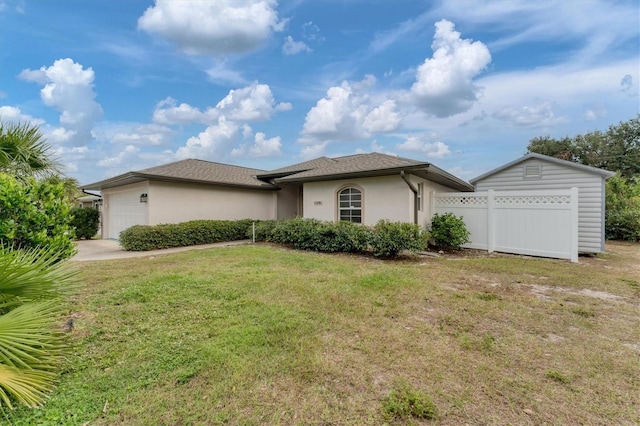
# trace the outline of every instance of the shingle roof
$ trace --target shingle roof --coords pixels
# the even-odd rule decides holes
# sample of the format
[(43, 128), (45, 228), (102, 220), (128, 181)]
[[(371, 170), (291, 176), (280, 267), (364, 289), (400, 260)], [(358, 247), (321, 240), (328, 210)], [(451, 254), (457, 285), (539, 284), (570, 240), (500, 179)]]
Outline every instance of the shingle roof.
[(148, 180), (159, 180), (179, 182), (189, 182), (272, 190), (279, 188), (270, 181), (277, 183), (297, 183), (310, 181), (329, 180), (356, 177), (365, 177), (389, 175), (405, 171), (459, 190), (472, 190), (469, 184), (427, 162), (423, 162), (405, 158), (378, 153), (369, 153), (333, 158), (323, 157), (270, 171), (249, 168), (194, 159), (189, 159), (131, 172), (81, 187), (85, 189), (95, 189), (100, 190)]
[(205, 182), (240, 185), (255, 186), (264, 186), (264, 183), (255, 178), (256, 174), (265, 173), (264, 170), (255, 169), (194, 159), (188, 159), (141, 170), (136, 172), (143, 175), (183, 179)]
[(187, 159), (137, 171), (130, 172), (108, 179), (83, 186), (83, 189), (97, 189), (108, 188), (151, 179), (158, 180), (192, 182), (235, 186), (253, 188), (266, 188), (277, 189), (277, 188), (256, 178), (257, 174), (266, 173), (262, 170), (194, 159)]
[(317, 167), (287, 176), (277, 180), (284, 182), (289, 181), (304, 180), (312, 178), (326, 177), (349, 174), (355, 174), (359, 172), (372, 172), (409, 167), (422, 166), (420, 165), (428, 166), (429, 163), (378, 153), (369, 153), (365, 154), (358, 154), (342, 157), (332, 158), (330, 162), (321, 162)]
[(316, 159), (311, 160), (280, 168), (263, 173), (258, 175), (258, 177), (266, 176), (277, 175), (289, 174), (295, 172), (299, 172), (308, 170), (327, 166), (335, 163), (335, 160), (324, 156)]

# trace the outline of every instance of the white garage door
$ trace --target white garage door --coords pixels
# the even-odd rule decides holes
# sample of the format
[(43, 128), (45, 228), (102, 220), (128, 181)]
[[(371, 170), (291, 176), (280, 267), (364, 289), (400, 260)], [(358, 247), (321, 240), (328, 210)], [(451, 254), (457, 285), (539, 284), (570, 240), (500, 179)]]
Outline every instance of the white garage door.
[(147, 203), (140, 203), (140, 190), (131, 191), (112, 194), (109, 195), (109, 238), (115, 239), (119, 239), (120, 232), (134, 225), (146, 225), (146, 211)]

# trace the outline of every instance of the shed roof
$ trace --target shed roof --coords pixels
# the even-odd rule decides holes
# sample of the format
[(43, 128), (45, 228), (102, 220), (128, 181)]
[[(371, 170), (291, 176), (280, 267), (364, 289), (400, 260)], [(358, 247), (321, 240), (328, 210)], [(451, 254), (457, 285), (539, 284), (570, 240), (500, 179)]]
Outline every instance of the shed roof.
[(137, 171), (130, 172), (97, 182), (83, 186), (82, 189), (95, 189), (99, 190), (148, 180), (212, 184), (259, 189), (277, 189), (275, 186), (257, 179), (255, 175), (266, 172), (262, 170), (194, 159), (187, 159)]
[(563, 166), (602, 176), (606, 179), (615, 175), (615, 173), (610, 171), (585, 165), (537, 153), (530, 153), (494, 169), (470, 180), (470, 184), (474, 184), (490, 176), (530, 159), (537, 159), (554, 163)]

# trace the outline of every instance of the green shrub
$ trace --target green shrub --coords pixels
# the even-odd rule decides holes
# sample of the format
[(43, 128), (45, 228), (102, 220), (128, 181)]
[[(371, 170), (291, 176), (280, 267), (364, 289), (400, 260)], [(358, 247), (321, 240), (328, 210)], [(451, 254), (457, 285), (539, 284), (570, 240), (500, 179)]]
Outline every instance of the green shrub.
[(470, 234), (466, 227), (462, 217), (458, 217), (451, 213), (446, 213), (442, 214), (435, 214), (432, 219), (430, 231), (435, 246), (443, 248), (454, 249), (460, 249), (462, 245), (470, 242), (469, 238)]
[(120, 232), (120, 243), (124, 250), (131, 251), (142, 251), (203, 244), (209, 244), (219, 242), (245, 239), (248, 231), (254, 221), (249, 219), (235, 221), (223, 220), (197, 220), (175, 224), (162, 224), (153, 226), (143, 225), (137, 225)]
[(605, 235), (607, 239), (617, 240), (640, 241), (640, 182), (634, 182), (633, 179), (627, 179), (617, 176), (607, 179), (606, 188), (606, 204), (605, 227)]
[[(255, 222), (255, 242), (271, 241), (271, 235), (278, 221), (274, 220), (263, 220)], [(253, 239), (253, 229), (251, 225), (250, 225), (247, 231), (246, 238)]]
[(45, 181), (37, 181), (31, 177), (18, 180), (13, 176), (0, 172), (0, 242), (5, 246), (24, 249), (42, 248), (57, 254), (59, 260), (68, 258), (75, 253), (75, 247), (73, 243), (74, 231), (70, 225), (71, 215), (71, 204), (65, 196), (65, 191), (62, 183), (56, 184)]
[(387, 220), (381, 220), (373, 228), (369, 241), (373, 251), (374, 256), (389, 257), (396, 256), (404, 250), (415, 251), (425, 250), (430, 235), (419, 225), (399, 222), (391, 222)]
[(345, 221), (336, 223), (330, 222), (324, 222), (314, 219), (295, 218), (279, 221), (273, 225), (265, 240), (291, 246), (296, 249), (323, 252), (334, 252), (357, 253), (367, 250), (370, 230), (361, 225)]
[(86, 239), (90, 239), (95, 236), (99, 229), (100, 213), (96, 208), (90, 208), (75, 207), (71, 209), (71, 214), (72, 218), (70, 222), (70, 226), (75, 229), (75, 236), (79, 239), (85, 238)]
[(422, 392), (412, 389), (407, 383), (400, 383), (383, 402), (383, 414), (390, 420), (408, 420), (409, 418), (424, 419), (435, 419), (437, 416), (437, 407), (430, 397)]

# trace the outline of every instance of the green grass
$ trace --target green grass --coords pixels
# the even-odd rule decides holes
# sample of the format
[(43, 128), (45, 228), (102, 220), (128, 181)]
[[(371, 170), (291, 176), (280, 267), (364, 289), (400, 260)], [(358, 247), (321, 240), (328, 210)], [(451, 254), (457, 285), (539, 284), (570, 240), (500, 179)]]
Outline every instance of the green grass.
[[(76, 324), (69, 337), (73, 346), (58, 387), (45, 407), (35, 410), (17, 409), (9, 421), (17, 425), (270, 425), (309, 424), (376, 425), (388, 422), (436, 424), (632, 424), (637, 420), (640, 389), (640, 311), (636, 284), (640, 245), (613, 244), (606, 256), (579, 259), (580, 263), (499, 255), (481, 256), (457, 254), (436, 258), (383, 261), (368, 257), (298, 252), (264, 245), (198, 250), (154, 257), (77, 264), (85, 284), (73, 300), (70, 315)], [(618, 298), (596, 298), (585, 289)]]

